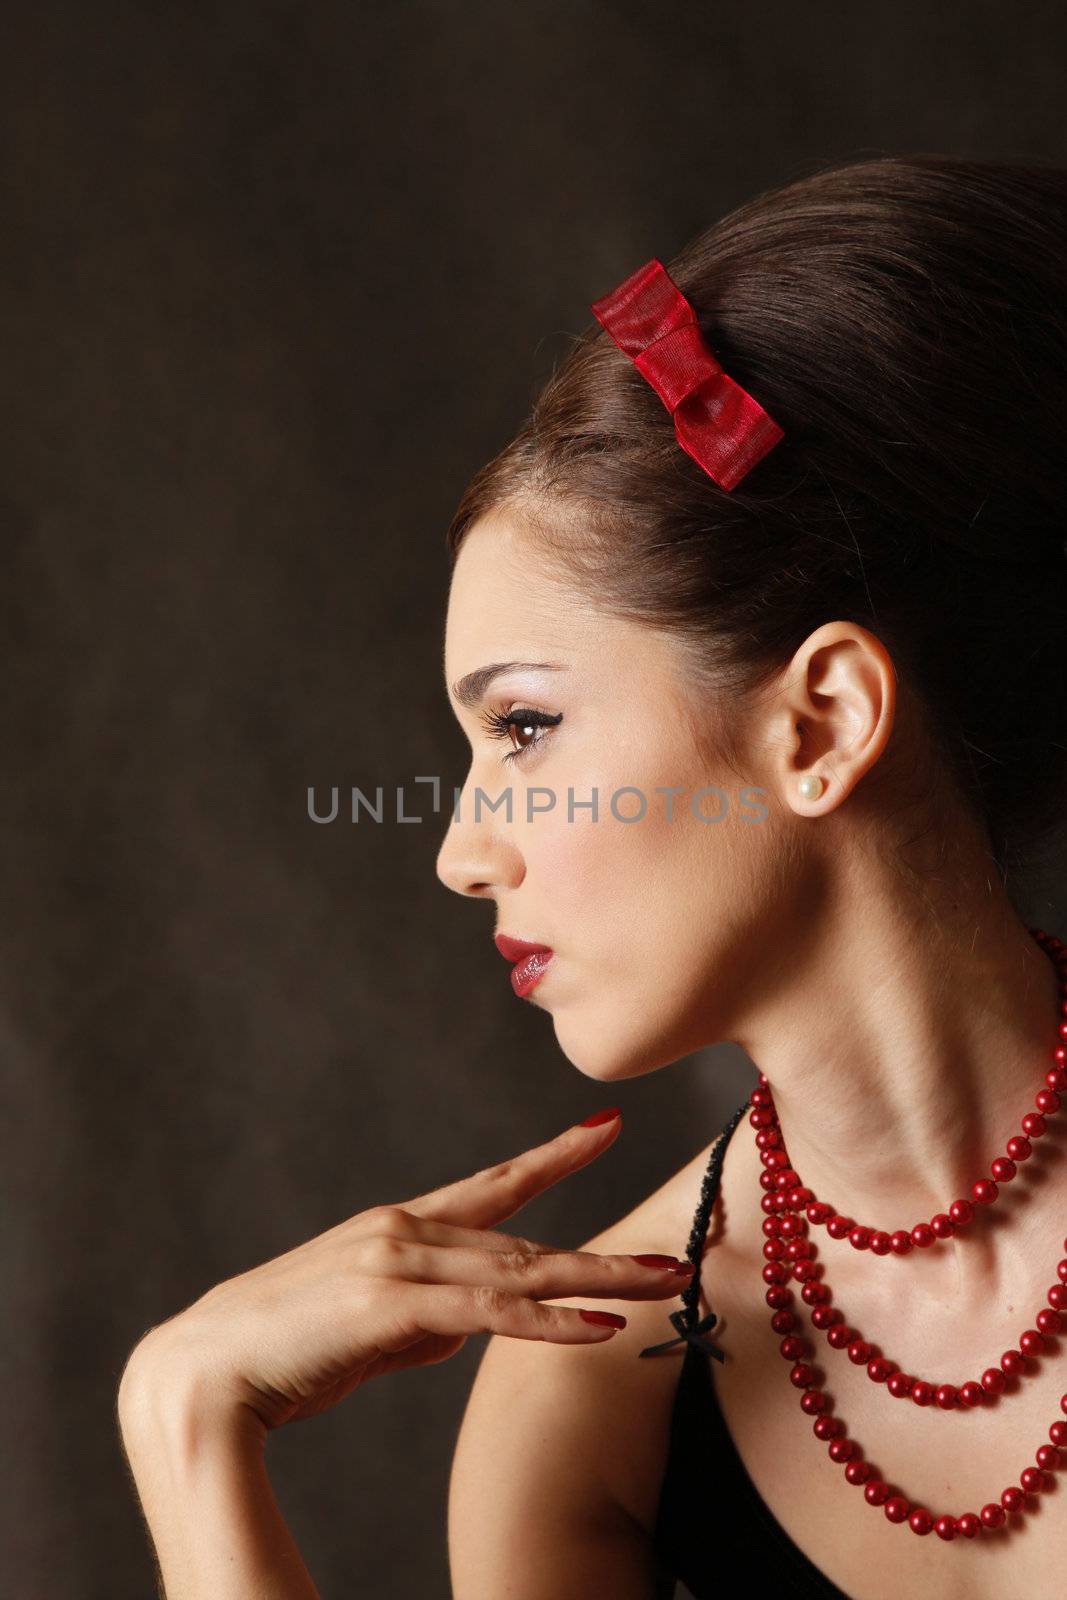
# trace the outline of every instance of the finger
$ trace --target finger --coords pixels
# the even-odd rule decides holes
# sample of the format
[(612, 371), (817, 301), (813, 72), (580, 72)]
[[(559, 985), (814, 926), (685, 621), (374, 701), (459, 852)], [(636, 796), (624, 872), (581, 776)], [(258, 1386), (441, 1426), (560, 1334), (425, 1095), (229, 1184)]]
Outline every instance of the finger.
[(406, 1283), (447, 1284), (497, 1287), (535, 1299), (589, 1295), (602, 1298), (656, 1299), (679, 1294), (693, 1272), (693, 1263), (678, 1263), (670, 1256), (639, 1257), (626, 1254), (602, 1254), (584, 1251), (508, 1252), (482, 1248), (445, 1248), (383, 1236), (366, 1239), (357, 1256), (360, 1273), (398, 1279)]
[(558, 1244), (543, 1242), (493, 1229), (467, 1228), (410, 1213), (399, 1206), (385, 1205), (359, 1213), (344, 1224), (350, 1237), (370, 1237), (383, 1232), (397, 1238), (445, 1247), (465, 1247), (531, 1254), (556, 1253), (561, 1249)]
[[(626, 1325), (626, 1317), (596, 1308), (551, 1307), (496, 1286), (482, 1285), (467, 1287), (455, 1285), (413, 1284), (390, 1294), (392, 1325), (377, 1336), (377, 1344), (390, 1354), (406, 1348), (427, 1334), (452, 1336), (486, 1332), (521, 1338), (568, 1344), (604, 1342)], [(591, 1322), (586, 1317), (607, 1320)]]
[(488, 1228), (514, 1214), (532, 1198), (602, 1154), (617, 1137), (621, 1124), (621, 1114), (612, 1120), (592, 1126), (576, 1124), (549, 1141), (457, 1181), (403, 1202), (403, 1209), (422, 1217), (480, 1229)]

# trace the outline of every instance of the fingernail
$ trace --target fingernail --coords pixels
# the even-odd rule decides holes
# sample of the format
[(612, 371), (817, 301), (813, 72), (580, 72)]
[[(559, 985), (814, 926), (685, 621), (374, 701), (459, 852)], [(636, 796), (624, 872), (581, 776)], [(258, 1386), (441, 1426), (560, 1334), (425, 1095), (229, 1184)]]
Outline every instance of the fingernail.
[(591, 1323), (621, 1328), (626, 1326), (626, 1318), (610, 1312), (595, 1310), (581, 1309), (580, 1314), (583, 1319)]
[(669, 1255), (651, 1254), (637, 1254), (631, 1258), (644, 1266), (669, 1271), (682, 1275), (688, 1274), (694, 1271), (694, 1264), (690, 1262), (681, 1262), (675, 1257)]
[(615, 1107), (611, 1107), (595, 1112), (578, 1124), (579, 1126), (588, 1127), (602, 1124), (617, 1118), (621, 1115), (621, 1108)]

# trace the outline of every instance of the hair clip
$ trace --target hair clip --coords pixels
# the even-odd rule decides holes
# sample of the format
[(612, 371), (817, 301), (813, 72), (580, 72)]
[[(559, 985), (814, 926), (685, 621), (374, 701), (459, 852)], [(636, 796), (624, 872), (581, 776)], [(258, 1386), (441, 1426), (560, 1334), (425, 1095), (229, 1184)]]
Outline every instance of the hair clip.
[(672, 414), (677, 441), (714, 481), (729, 491), (783, 438), (783, 430), (746, 391), (725, 373), (702, 336), (693, 308), (655, 257), (624, 280), (614, 291), (591, 304), (591, 310), (615, 342), (632, 360)]

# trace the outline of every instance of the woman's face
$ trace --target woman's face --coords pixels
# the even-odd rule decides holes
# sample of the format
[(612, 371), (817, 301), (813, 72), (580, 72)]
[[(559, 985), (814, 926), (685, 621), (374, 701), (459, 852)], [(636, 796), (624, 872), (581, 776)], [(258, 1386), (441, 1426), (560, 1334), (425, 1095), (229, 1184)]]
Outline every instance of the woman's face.
[[(776, 914), (790, 922), (800, 911), (803, 871), (783, 871), (783, 853), (802, 821), (762, 783), (772, 768), (760, 759), (758, 728), (753, 728), (751, 764), (740, 775), (714, 756), (716, 719), (731, 709), (709, 705), (687, 676), (679, 644), (646, 626), (603, 616), (580, 594), (551, 577), (519, 524), (503, 509), (479, 521), (468, 533), (454, 568), (446, 626), (445, 671), (449, 697), (473, 750), (470, 770), (436, 865), (441, 880), (458, 893), (494, 901), (496, 933), (551, 947), (554, 955), (527, 1000), (551, 1013), (560, 1048), (589, 1077), (608, 1081), (640, 1075), (730, 1034), (750, 976), (765, 956), (759, 936)], [(458, 696), (460, 680), (500, 663), (517, 663), (474, 688), (469, 705)], [(475, 790), (492, 802), (511, 790), (511, 816), (484, 803), (475, 817)], [(484, 719), (515, 717), (502, 736)], [(523, 711), (553, 719), (543, 727)], [(588, 803), (597, 791), (596, 821)]]

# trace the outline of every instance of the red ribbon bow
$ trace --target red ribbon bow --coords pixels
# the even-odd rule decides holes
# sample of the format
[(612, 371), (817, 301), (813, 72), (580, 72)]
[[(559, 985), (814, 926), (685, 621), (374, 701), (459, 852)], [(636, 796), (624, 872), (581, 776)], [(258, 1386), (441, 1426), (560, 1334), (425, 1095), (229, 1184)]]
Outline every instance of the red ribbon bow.
[(614, 291), (590, 305), (595, 316), (655, 390), (672, 415), (679, 445), (723, 488), (731, 491), (783, 436), (783, 431), (753, 398), (724, 372), (702, 336), (694, 311), (659, 260), (654, 258), (625, 279)]

